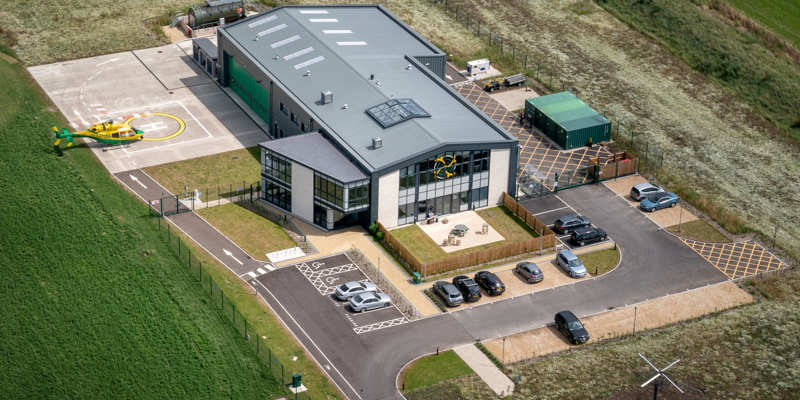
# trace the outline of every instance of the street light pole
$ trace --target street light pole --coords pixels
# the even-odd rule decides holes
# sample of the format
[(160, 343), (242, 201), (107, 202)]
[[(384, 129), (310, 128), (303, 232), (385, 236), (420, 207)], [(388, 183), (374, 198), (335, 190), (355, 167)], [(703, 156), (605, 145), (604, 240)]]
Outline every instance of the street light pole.
[(679, 214), (679, 220), (678, 229), (678, 233), (681, 233), (681, 231), (682, 215), (683, 207), (679, 199), (678, 203), (679, 209), (680, 207)]

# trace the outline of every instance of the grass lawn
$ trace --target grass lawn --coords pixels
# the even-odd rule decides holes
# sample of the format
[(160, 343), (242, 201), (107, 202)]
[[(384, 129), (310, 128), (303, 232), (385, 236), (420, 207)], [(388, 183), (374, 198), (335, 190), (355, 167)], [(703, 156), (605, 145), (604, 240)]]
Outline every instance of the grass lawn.
[(402, 378), (401, 388), (404, 384), (405, 391), (409, 391), (423, 387), (429, 386), (450, 379), (455, 378), (473, 373), (472, 369), (453, 351), (449, 350), (436, 355), (431, 355), (418, 359), (404, 371)]
[(236, 243), (256, 259), (266, 260), (266, 253), (288, 248), (295, 247), (296, 244), (281, 226), (245, 208), (233, 203), (197, 210), (199, 214)]
[(260, 150), (258, 146), (226, 152), (144, 168), (143, 170), (154, 178), (173, 193), (184, 193), (187, 186), (189, 191), (200, 190), (202, 201), (216, 200), (220, 192), (224, 198), (229, 191), (232, 184), (234, 190), (242, 187), (243, 182), (246, 186), (260, 181)]
[[(701, 219), (697, 219), (686, 223), (681, 224), (681, 231), (679, 235), (689, 239), (707, 242), (728, 242), (732, 241), (729, 239), (708, 223)], [(667, 228), (671, 232), (678, 234), (678, 226), (674, 225)]]
[(604, 274), (615, 268), (619, 261), (619, 251), (615, 248), (607, 249), (584, 254), (578, 256), (583, 262), (588, 273), (594, 276), (596, 276)]
[[(745, 283), (745, 287), (762, 295), (767, 299), (715, 315), (637, 334), (637, 336), (605, 341), (578, 349), (558, 353), (511, 365), (511, 377), (522, 376), (515, 389), (515, 398), (533, 399), (650, 398), (653, 389), (641, 390), (637, 387), (651, 376), (651, 372), (636, 354), (641, 352), (657, 365), (665, 365), (676, 359), (682, 360), (671, 371), (670, 377), (678, 383), (702, 390), (704, 395), (690, 398), (729, 399), (793, 399), (800, 388), (800, 341), (795, 334), (800, 327), (800, 270), (785, 274), (777, 274)], [(407, 395), (410, 400), (486, 398), (481, 379), (475, 373), (433, 385)]]
[(54, 155), (49, 126), (66, 122), (42, 96), (23, 67), (0, 60), (0, 132), (4, 132), (0, 157), (0, 185), (6, 198), (0, 218), (0, 237), (2, 280), (0, 320), (0, 385), (3, 399), (65, 398), (212, 399), (226, 398), (249, 399), (275, 398), (279, 393), (278, 384), (229, 322), (208, 300), (200, 285), (189, 276), (172, 251), (153, 228), (145, 206), (115, 182), (86, 146), (65, 149), (63, 158)]
[(420, 227), (415, 224), (403, 228), (392, 230), (391, 234), (399, 240), (422, 262), (430, 262), (439, 260), (449, 256), (463, 254), (482, 250), (513, 242), (523, 241), (538, 236), (535, 231), (529, 228), (523, 221), (516, 217), (506, 208), (501, 206), (476, 211), (481, 217), (503, 236), (505, 240), (491, 243), (450, 253), (447, 253), (428, 236)]
[(727, 2), (745, 13), (749, 17), (772, 30), (786, 40), (793, 44), (795, 48), (800, 49), (800, 3), (795, 0), (727, 0)]

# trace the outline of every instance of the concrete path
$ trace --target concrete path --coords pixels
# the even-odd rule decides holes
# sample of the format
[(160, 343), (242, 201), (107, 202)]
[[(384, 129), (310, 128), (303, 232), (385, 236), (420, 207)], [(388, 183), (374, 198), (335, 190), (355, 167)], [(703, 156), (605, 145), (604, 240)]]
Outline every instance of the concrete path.
[(503, 397), (513, 393), (514, 384), (490, 359), (473, 344), (460, 346), (453, 349), (462, 359), (497, 395)]

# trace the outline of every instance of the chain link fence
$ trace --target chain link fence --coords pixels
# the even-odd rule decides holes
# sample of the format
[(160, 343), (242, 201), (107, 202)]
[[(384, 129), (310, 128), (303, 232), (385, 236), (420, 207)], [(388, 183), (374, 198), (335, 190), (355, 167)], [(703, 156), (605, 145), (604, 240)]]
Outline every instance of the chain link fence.
[(289, 390), (294, 375), (304, 373), (290, 363), (282, 361), (267, 343), (268, 332), (259, 332), (242, 314), (237, 308), (235, 304), (208, 272), (208, 266), (203, 263), (179, 235), (176, 228), (172, 227), (165, 219), (157, 215), (155, 219), (157, 223), (159, 232), (171, 249), (175, 251), (181, 263), (186, 267), (188, 275), (197, 280), (212, 302), (222, 313), (234, 327), (243, 340), (245, 340), (258, 359), (262, 362), (271, 375), (279, 384), (282, 392), (292, 399), (301, 400), (312, 400), (306, 392), (295, 394)]

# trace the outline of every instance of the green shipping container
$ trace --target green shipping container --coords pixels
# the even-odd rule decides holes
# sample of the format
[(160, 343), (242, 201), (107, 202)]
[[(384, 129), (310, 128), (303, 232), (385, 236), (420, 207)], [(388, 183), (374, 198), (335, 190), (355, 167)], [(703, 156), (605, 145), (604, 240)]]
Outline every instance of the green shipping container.
[(225, 54), (225, 68), (226, 80), (235, 93), (269, 126), (269, 96), (267, 90), (262, 86), (231, 56)]
[(569, 92), (562, 92), (530, 99), (526, 101), (524, 114), (525, 118), (530, 120), (534, 126), (560, 146), (566, 150), (610, 140), (611, 136), (611, 122)]

